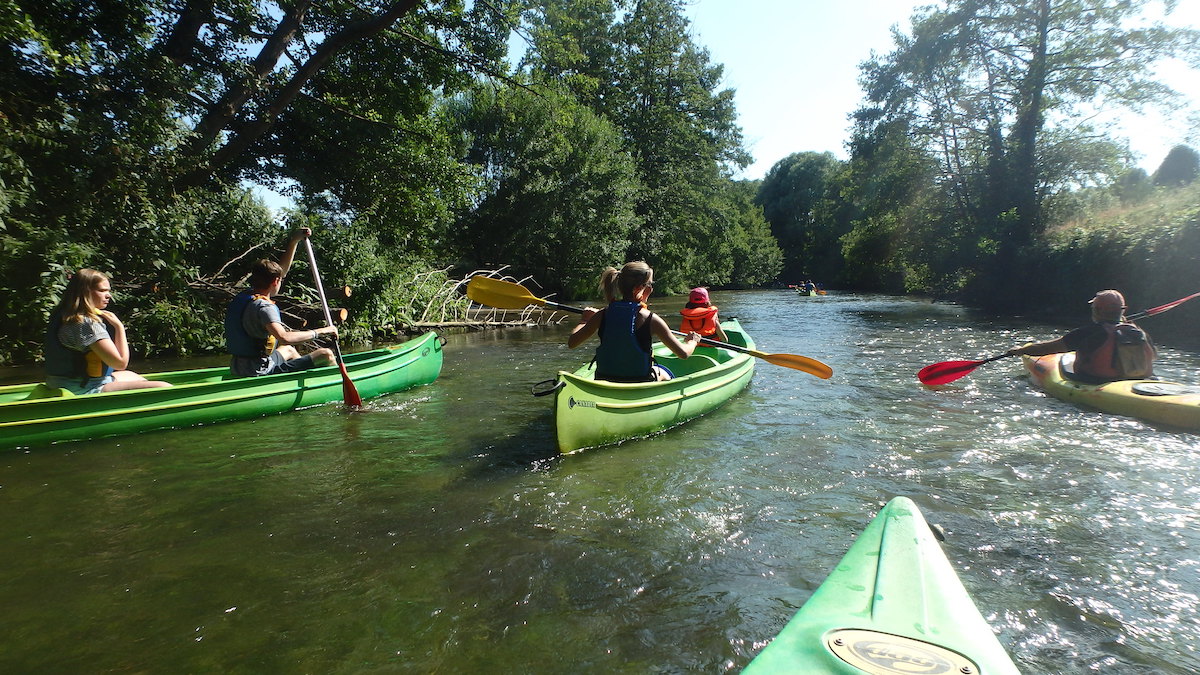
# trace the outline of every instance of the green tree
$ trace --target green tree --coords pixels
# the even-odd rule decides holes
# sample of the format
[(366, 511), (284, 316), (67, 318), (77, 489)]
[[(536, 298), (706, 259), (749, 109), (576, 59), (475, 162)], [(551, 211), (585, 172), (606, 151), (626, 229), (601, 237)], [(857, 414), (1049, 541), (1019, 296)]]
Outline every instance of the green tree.
[(817, 259), (826, 256), (840, 233), (831, 242), (820, 236), (819, 230), (830, 223), (819, 222), (821, 201), (827, 198), (832, 179), (841, 167), (841, 162), (830, 153), (803, 152), (790, 155), (781, 160), (771, 168), (763, 180), (755, 200), (761, 207), (775, 237), (784, 253), (783, 278), (797, 282), (816, 273), (811, 264)]
[(684, 291), (692, 278), (710, 278), (718, 284), (728, 282), (733, 262), (727, 247), (729, 223), (719, 216), (724, 208), (722, 184), (730, 172), (726, 167), (746, 165), (750, 159), (742, 147), (732, 90), (718, 90), (724, 68), (710, 63), (708, 52), (691, 42), (679, 0), (638, 0), (618, 27), (619, 45), (607, 112), (624, 132), (644, 189), (637, 209), (645, 224), (636, 232), (627, 257), (644, 259), (662, 270), (655, 274), (667, 291)]
[[(752, 288), (767, 285), (777, 280), (784, 266), (784, 254), (771, 230), (770, 223), (764, 218), (762, 208), (754, 202), (760, 188), (758, 181), (730, 181), (728, 187), (729, 217), (734, 224), (731, 245), (734, 264), (729, 285), (738, 288)], [(710, 281), (702, 277), (692, 281), (696, 285), (710, 285)]]
[[(710, 63), (708, 53), (692, 42), (679, 0), (640, 0), (616, 3), (609, 0), (557, 0), (539, 5), (527, 15), (533, 42), (523, 62), (535, 81), (561, 80), (582, 102), (620, 128), (627, 152), (635, 159), (639, 184), (637, 212), (642, 224), (634, 231), (624, 259), (645, 259), (656, 268), (656, 289), (681, 292), (700, 278), (717, 285), (731, 282), (734, 267), (733, 250), (730, 245), (733, 222), (728, 216), (739, 208), (725, 188), (733, 169), (750, 161), (741, 144), (732, 91), (719, 89), (723, 67)], [(627, 10), (618, 20), (618, 8)]]
[(1147, 0), (1088, 2), (1080, 0), (951, 0), (944, 7), (923, 8), (913, 19), (911, 36), (895, 33), (897, 49), (864, 65), (869, 102), (886, 118), (907, 120), (917, 139), (940, 163), (941, 180), (961, 217), (980, 239), (979, 250), (988, 250), (976, 297), (979, 301), (1016, 297), (989, 292), (1001, 282), (1021, 248), (1029, 245), (1045, 226), (1044, 201), (1056, 193), (1078, 185), (1080, 161), (1062, 159), (1072, 149), (1093, 149), (1094, 130), (1074, 122), (1101, 100), (1106, 107), (1126, 106), (1134, 108), (1170, 100), (1177, 94), (1152, 77), (1155, 61), (1168, 56), (1198, 56), (1200, 33), (1140, 21)]
[(1175, 145), (1167, 155), (1153, 175), (1153, 184), (1157, 186), (1180, 187), (1192, 183), (1200, 174), (1200, 155), (1194, 150), (1184, 145)]
[(571, 95), (542, 89), (539, 95), (515, 86), (494, 90), (480, 86), (461, 106), (462, 127), (470, 133), (473, 141), (467, 158), (487, 180), (475, 207), (463, 216), (458, 236), (460, 246), (477, 268), (510, 265), (517, 274), (534, 274), (548, 291), (564, 292), (568, 297), (591, 296), (599, 273), (598, 261), (620, 262), (640, 221), (633, 212), (639, 189), (632, 160), (623, 148), (621, 134), (608, 122), (577, 102)]

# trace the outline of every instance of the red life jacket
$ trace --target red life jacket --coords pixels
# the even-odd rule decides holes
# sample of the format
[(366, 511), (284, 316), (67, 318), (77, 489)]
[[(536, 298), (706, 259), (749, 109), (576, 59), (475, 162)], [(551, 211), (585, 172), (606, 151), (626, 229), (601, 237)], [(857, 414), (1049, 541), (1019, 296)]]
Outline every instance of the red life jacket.
[(1154, 348), (1144, 333), (1132, 323), (1124, 322), (1119, 324), (1104, 322), (1100, 324), (1107, 333), (1105, 341), (1096, 349), (1086, 352), (1081, 350), (1076, 352), (1075, 372), (1095, 378), (1108, 380), (1131, 379), (1140, 379), (1152, 376), (1152, 364), (1155, 354)]
[(717, 325), (716, 318), (718, 307), (710, 305), (705, 307), (685, 308), (680, 312), (683, 317), (680, 330), (684, 333), (694, 331), (705, 337), (713, 335), (717, 332)]

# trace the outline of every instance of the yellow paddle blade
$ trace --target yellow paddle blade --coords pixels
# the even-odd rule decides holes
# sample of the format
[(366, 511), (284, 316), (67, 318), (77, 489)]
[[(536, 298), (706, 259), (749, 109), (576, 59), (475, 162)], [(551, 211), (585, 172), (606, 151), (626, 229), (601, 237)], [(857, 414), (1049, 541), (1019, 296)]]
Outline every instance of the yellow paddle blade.
[(469, 282), (467, 288), (467, 295), (470, 300), (479, 304), (500, 309), (522, 309), (532, 304), (545, 305), (547, 301), (532, 295), (524, 286), (516, 283), (483, 276), (473, 276)]
[(826, 364), (813, 358), (792, 354), (782, 354), (766, 353), (755, 350), (746, 350), (750, 354), (778, 366), (790, 368), (802, 371), (823, 379), (830, 379), (833, 374), (833, 369)]

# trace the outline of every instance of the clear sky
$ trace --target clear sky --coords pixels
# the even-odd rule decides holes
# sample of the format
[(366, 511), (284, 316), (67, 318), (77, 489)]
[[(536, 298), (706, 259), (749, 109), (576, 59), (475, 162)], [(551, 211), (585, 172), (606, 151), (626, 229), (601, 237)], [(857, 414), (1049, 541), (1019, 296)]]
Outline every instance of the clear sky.
[[(759, 179), (779, 160), (797, 151), (828, 151), (843, 159), (848, 156), (844, 145), (849, 136), (849, 115), (864, 99), (858, 85), (858, 65), (874, 52), (881, 54), (892, 51), (891, 26), (896, 25), (907, 34), (913, 9), (932, 2), (905, 0), (692, 0), (688, 12), (695, 42), (709, 49), (712, 62), (724, 64), (725, 87), (737, 90), (735, 98), (746, 146), (756, 160), (738, 177)], [(1195, 119), (1189, 126), (1186, 115), (1126, 117), (1122, 125), (1134, 151), (1141, 155), (1139, 166), (1152, 173), (1172, 146), (1185, 142), (1197, 149)], [(1162, 79), (1200, 105), (1200, 73), (1177, 64), (1169, 64), (1159, 71)], [(1170, 18), (1170, 23), (1200, 28), (1200, 0), (1182, 0)]]

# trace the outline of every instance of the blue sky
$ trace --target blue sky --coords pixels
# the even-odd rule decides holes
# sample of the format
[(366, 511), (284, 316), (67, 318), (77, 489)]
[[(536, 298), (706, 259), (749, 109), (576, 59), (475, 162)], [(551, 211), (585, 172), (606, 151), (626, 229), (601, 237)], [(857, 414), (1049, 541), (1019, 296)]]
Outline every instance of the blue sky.
[[(858, 84), (858, 64), (870, 57), (872, 50), (881, 54), (892, 50), (890, 27), (897, 24), (906, 33), (913, 9), (932, 2), (905, 0), (692, 0), (688, 12), (695, 42), (709, 48), (711, 61), (725, 65), (725, 87), (736, 89), (736, 102), (746, 145), (756, 161), (738, 177), (759, 179), (779, 160), (797, 151), (828, 151), (845, 160), (850, 113), (863, 101)], [(1189, 127), (1186, 115), (1163, 116), (1152, 114), (1142, 117), (1122, 117), (1120, 124), (1134, 151), (1142, 155), (1140, 166), (1152, 173), (1172, 146), (1183, 142), (1197, 148), (1195, 120)], [(1159, 76), (1176, 89), (1188, 94), (1196, 107), (1200, 105), (1200, 74), (1178, 64), (1167, 64)], [(1181, 0), (1170, 18), (1170, 23), (1200, 28), (1200, 0)]]

